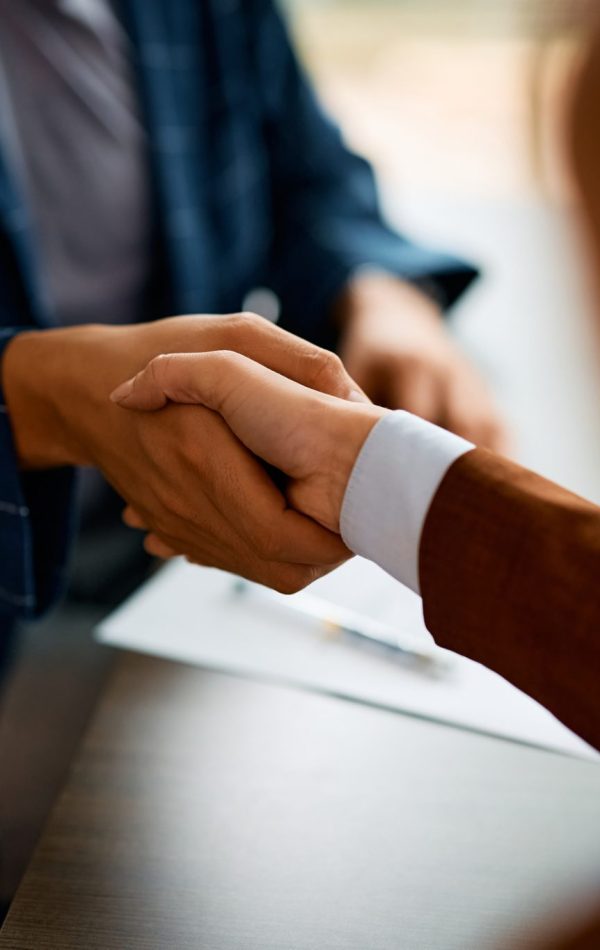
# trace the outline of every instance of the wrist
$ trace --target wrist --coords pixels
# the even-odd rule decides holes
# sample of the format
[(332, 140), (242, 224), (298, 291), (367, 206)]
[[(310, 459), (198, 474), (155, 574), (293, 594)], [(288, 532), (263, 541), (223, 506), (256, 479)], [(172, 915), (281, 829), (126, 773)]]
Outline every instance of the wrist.
[[(27, 331), (17, 335), (6, 347), (2, 361), (2, 382), (20, 467), (28, 469), (94, 464), (91, 449), (85, 436), (86, 423), (109, 391), (113, 374), (106, 374), (99, 347), (108, 344), (122, 328), (95, 326), (81, 326), (54, 330)], [(101, 379), (107, 376), (104, 387)]]
[(413, 320), (415, 312), (435, 324), (439, 324), (442, 318), (442, 310), (438, 301), (429, 293), (416, 284), (381, 270), (364, 268), (356, 272), (337, 299), (335, 307), (335, 318), (338, 326), (344, 329), (350, 329), (355, 323), (383, 312), (392, 311), (396, 319), (407, 311)]
[[(322, 511), (316, 517), (331, 530), (340, 533), (340, 516), (347, 487), (353, 470), (362, 449), (373, 428), (390, 411), (375, 405), (344, 403), (331, 418), (331, 428), (327, 443), (330, 447), (324, 468), (325, 474), (321, 496), (324, 502)], [(308, 512), (315, 518), (315, 513)]]

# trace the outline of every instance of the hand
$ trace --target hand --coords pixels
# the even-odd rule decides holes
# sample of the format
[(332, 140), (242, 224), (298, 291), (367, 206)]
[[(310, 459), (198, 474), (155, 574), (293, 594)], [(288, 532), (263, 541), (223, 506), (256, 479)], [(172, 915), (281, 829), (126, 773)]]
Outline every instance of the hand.
[(372, 427), (388, 411), (361, 401), (346, 401), (315, 391), (270, 370), (237, 353), (214, 352), (196, 355), (178, 354), (154, 359), (144, 370), (114, 393), (112, 397), (123, 408), (146, 411), (158, 418), (171, 409), (173, 403), (193, 403), (218, 413), (240, 442), (253, 453), (285, 473), (290, 479), (286, 494), (293, 506), (332, 532), (338, 532), (341, 506), (348, 481), (357, 456)]
[(130, 327), (84, 327), (27, 333), (13, 339), (2, 362), (3, 381), (18, 453), (23, 467), (38, 468), (67, 464), (96, 465), (127, 502), (134, 507), (160, 541), (197, 562), (230, 570), (282, 590), (298, 589), (348, 556), (339, 538), (291, 509), (262, 468), (214, 413), (200, 407), (172, 406), (162, 414), (124, 413), (107, 398), (117, 383), (141, 369), (155, 355), (172, 351), (208, 351), (225, 348), (243, 351), (277, 370), (320, 388), (348, 397), (354, 386), (336, 358), (256, 317), (239, 315), (228, 317), (185, 317)]
[(338, 319), (345, 328), (340, 354), (350, 374), (376, 403), (393, 408), (402, 408), (444, 427), (482, 446), (498, 451), (506, 451), (509, 443), (506, 430), (484, 382), (451, 340), (435, 303), (421, 291), (391, 276), (373, 273), (361, 275), (351, 284), (338, 304)]

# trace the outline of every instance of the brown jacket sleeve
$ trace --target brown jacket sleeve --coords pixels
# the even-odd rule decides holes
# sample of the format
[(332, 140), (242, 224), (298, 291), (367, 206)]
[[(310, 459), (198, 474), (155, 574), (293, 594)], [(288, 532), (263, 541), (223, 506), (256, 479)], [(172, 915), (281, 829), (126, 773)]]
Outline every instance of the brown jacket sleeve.
[(513, 463), (478, 448), (457, 460), (444, 478), (427, 515), (420, 546), (420, 579), (426, 623), (438, 644), (486, 665), (540, 702), (589, 743), (600, 749), (600, 508)]
[(569, 926), (561, 927), (559, 920), (553, 921), (553, 931), (552, 935), (548, 932), (537, 939), (531, 938), (522, 944), (518, 943), (518, 950), (598, 950), (600, 946), (600, 912), (596, 909), (595, 915), (589, 917), (575, 926), (573, 922)]

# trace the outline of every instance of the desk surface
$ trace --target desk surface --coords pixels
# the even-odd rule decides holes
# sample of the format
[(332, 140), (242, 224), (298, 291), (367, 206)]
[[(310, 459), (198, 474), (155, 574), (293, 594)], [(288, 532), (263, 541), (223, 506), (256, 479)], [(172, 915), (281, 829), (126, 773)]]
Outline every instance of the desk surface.
[(0, 935), (0, 950), (125, 950), (198, 950), (455, 950), (508, 944), (523, 920), (545, 919), (548, 908), (600, 872), (600, 766), (336, 700), (138, 656), (122, 656)]

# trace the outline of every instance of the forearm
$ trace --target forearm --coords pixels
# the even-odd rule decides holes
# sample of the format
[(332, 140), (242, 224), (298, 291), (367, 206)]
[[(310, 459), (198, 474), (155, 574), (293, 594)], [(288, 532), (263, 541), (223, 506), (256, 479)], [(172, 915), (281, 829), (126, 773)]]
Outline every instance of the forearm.
[[(385, 415), (371, 431), (356, 460), (349, 478), (342, 503), (340, 521), (342, 537), (351, 550), (375, 562), (403, 584), (420, 594), (418, 563), (419, 542), (428, 510), (437, 490), (449, 468), (458, 457), (473, 448), (472, 444), (407, 412), (397, 411)], [(337, 442), (343, 443), (345, 435), (341, 432)]]
[(600, 558), (600, 509), (499, 456), (479, 449), (406, 413), (391, 413), (377, 424), (362, 448), (350, 476), (341, 511), (342, 537), (351, 550), (372, 560), (422, 596), (426, 624), (438, 644), (484, 664), (539, 701), (586, 740), (600, 748), (600, 708), (596, 700), (600, 671), (600, 590), (596, 571)]
[[(9, 415), (6, 397), (0, 381), (0, 615), (12, 617), (32, 618), (44, 612), (61, 592), (64, 579), (64, 566), (72, 534), (73, 471), (67, 467), (41, 471), (24, 471), (19, 464), (15, 443), (13, 422)], [(0, 368), (3, 368), (3, 356), (12, 339), (22, 331), (4, 332), (0, 347)]]
[(114, 328), (86, 326), (74, 328), (25, 332), (15, 337), (5, 350), (1, 365), (2, 383), (19, 463), (21, 469), (40, 469), (79, 464), (92, 464), (88, 445), (81, 437), (79, 424), (82, 414), (93, 412), (94, 390), (89, 384), (91, 377), (95, 379), (98, 401), (107, 398), (113, 379), (119, 380), (119, 366), (107, 369), (99, 351), (115, 332)]
[[(99, 432), (119, 427), (120, 415), (108, 398), (111, 391), (124, 379), (140, 370), (146, 363), (161, 352), (195, 349), (199, 342), (198, 328), (203, 323), (183, 318), (173, 318), (152, 324), (118, 327), (92, 325), (21, 333), (14, 338), (5, 350), (1, 364), (2, 382), (20, 466), (24, 469), (40, 469), (68, 465), (100, 465), (96, 443)], [(211, 337), (209, 331), (203, 334), (203, 345), (210, 347)]]
[(600, 709), (597, 698), (600, 675), (600, 592), (596, 567), (600, 561), (600, 512), (596, 507), (534, 474), (493, 454), (478, 450), (458, 460), (448, 472), (434, 500), (426, 520), (420, 547), (420, 576), (426, 623), (438, 643), (492, 668), (540, 702), (586, 740), (600, 749)]

